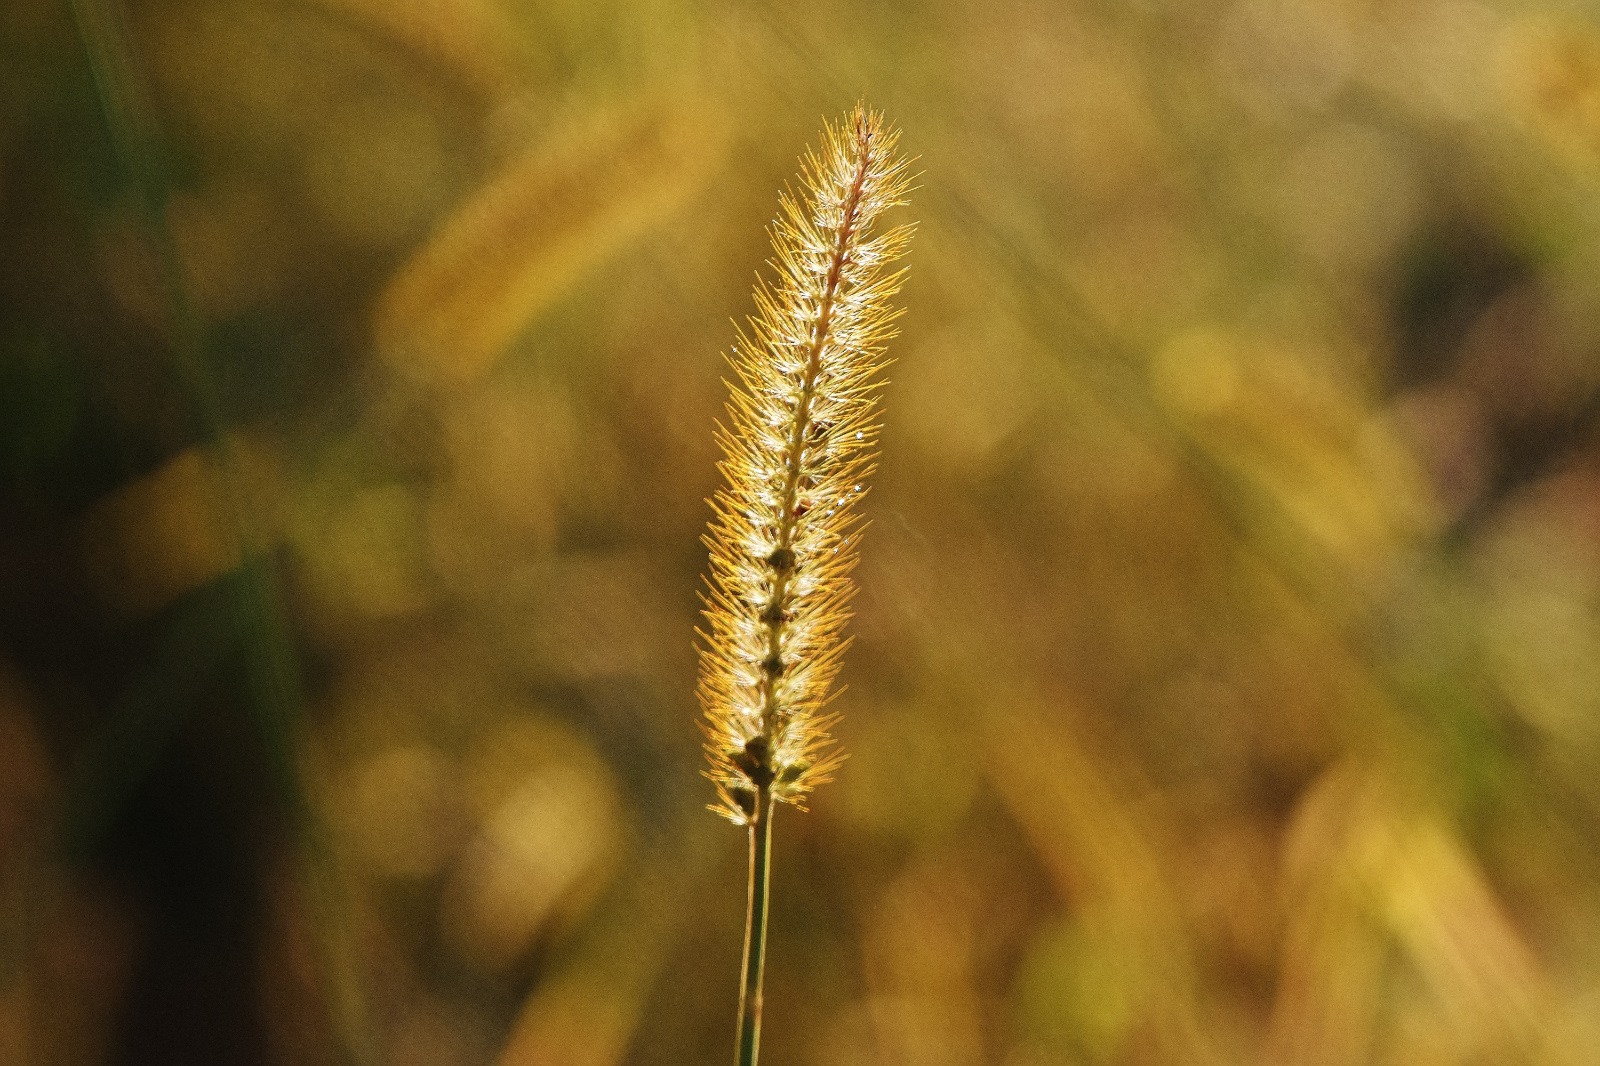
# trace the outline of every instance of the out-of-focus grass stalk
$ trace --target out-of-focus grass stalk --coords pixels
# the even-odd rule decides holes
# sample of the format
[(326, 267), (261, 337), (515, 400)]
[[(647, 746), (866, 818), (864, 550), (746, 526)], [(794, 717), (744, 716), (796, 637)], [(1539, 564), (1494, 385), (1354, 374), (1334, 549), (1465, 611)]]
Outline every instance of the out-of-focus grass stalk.
[(863, 497), (876, 454), (878, 376), (898, 312), (889, 305), (904, 275), (886, 268), (903, 254), (912, 231), (908, 225), (873, 234), (881, 212), (906, 201), (909, 162), (895, 150), (899, 133), (860, 106), (840, 124), (825, 126), (821, 151), (805, 155), (800, 197), (784, 192), (771, 234), (776, 278), (758, 282), (750, 333), (741, 332), (730, 360), (737, 374), (728, 408), (729, 424), (718, 430), (725, 484), (713, 500), (714, 515), (705, 541), (711, 553), (698, 693), (705, 712), (706, 751), (719, 802), (712, 808), (750, 830), (750, 875), (737, 1051), (740, 1066), (755, 1066), (759, 1045), (773, 810), (779, 801), (799, 805), (838, 763), (825, 708), (844, 648), (861, 525), (853, 505)]
[(238, 623), (259, 728), (271, 759), (270, 772), (302, 846), (302, 874), (312, 919), (319, 931), (319, 962), (330, 1003), (331, 1019), (347, 1061), (360, 1065), (373, 1059), (350, 930), (345, 920), (327, 832), (307, 797), (296, 764), (291, 722), (302, 702), (299, 676), (269, 568), (250, 557), (259, 551), (241, 458), (226, 432), (221, 407), (206, 373), (207, 326), (190, 296), (168, 216), (169, 185), (160, 147), (159, 125), (140, 78), (126, 16), (117, 0), (71, 0), (71, 7), (111, 138), (137, 197), (142, 222), (154, 252), (169, 320), (169, 356), (221, 475), (218, 507), (242, 554), (238, 581), (225, 582)]

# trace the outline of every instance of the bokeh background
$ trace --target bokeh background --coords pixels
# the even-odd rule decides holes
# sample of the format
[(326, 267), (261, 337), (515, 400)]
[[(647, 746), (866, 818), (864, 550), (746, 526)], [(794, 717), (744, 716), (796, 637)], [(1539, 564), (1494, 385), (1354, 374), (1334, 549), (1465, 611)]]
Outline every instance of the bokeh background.
[(764, 1054), (772, 1064), (1585, 1065), (1600, 1060), (1600, 24), (1585, 5), (1517, 0), (1251, 0), (754, 4), (660, 0), (9, 0), (0, 16), (0, 1063), (664, 1065), (730, 1057), (747, 858), (742, 832), (704, 811), (692, 646), (726, 350), (767, 250), (764, 227), (821, 121), (864, 99), (891, 114), (922, 171), (911, 258), (838, 731), (850, 761), (809, 812), (778, 817)]

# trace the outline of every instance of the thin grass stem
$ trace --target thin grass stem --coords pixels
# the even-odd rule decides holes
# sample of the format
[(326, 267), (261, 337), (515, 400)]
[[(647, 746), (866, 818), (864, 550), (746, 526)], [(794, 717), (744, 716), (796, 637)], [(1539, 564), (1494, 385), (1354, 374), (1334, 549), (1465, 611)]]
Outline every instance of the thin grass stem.
[(762, 788), (757, 798), (754, 816), (749, 823), (749, 885), (747, 897), (747, 916), (742, 968), (743, 976), (739, 1010), (736, 1066), (756, 1066), (760, 1040), (766, 931), (770, 877), (771, 835), (774, 807), (774, 800), (769, 789)]

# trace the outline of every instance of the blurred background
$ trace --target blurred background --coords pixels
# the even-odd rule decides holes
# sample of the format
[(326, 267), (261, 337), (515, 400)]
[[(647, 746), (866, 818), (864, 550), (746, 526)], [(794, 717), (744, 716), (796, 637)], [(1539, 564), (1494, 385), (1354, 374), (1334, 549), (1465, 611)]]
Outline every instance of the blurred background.
[(757, 5), (669, 0), (10, 0), (0, 14), (0, 1062), (8, 1064), (671, 1064), (730, 1058), (747, 861), (743, 832), (704, 811), (692, 644), (727, 350), (767, 250), (764, 227), (821, 123), (862, 99), (889, 112), (922, 170), (912, 254), (837, 730), (850, 760), (808, 813), (778, 817), (764, 1061), (932, 1066), (1595, 1064), (1600, 1033), (1600, 27), (1584, 4), (1509, 0), (1215, 0)]

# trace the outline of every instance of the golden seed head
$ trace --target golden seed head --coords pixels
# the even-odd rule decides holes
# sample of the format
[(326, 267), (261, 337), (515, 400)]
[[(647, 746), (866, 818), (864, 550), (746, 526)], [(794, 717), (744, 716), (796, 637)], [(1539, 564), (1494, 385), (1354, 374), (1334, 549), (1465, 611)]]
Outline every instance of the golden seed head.
[(844, 646), (861, 525), (855, 506), (865, 492), (877, 444), (876, 399), (884, 349), (899, 314), (889, 303), (904, 275), (887, 267), (903, 254), (912, 232), (904, 224), (876, 234), (877, 219), (888, 208), (907, 202), (910, 163), (896, 151), (899, 132), (885, 126), (882, 116), (859, 107), (840, 124), (825, 124), (821, 149), (804, 156), (799, 197), (785, 191), (771, 232), (773, 277), (760, 277), (755, 290), (756, 311), (728, 357), (735, 371), (726, 424), (718, 427), (724, 484), (711, 501), (714, 513), (705, 541), (710, 550), (698, 694), (705, 712), (706, 748), (719, 802), (712, 808), (741, 824), (751, 820), (759, 791), (796, 804), (839, 763), (824, 710)]

